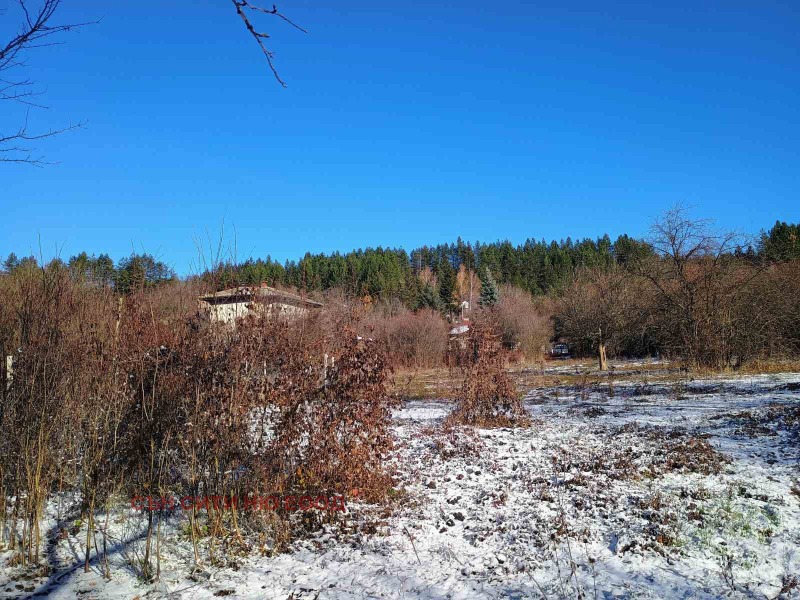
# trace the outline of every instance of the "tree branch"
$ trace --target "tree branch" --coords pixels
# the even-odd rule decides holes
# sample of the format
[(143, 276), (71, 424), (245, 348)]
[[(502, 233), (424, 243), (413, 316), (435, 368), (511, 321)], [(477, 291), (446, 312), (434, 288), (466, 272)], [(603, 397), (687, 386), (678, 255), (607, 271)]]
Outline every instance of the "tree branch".
[[(53, 25), (51, 22), (62, 0), (44, 0), (35, 11), (26, 0), (16, 0), (23, 14), (23, 18), (17, 33), (4, 44), (0, 41), (0, 74), (25, 66), (24, 53), (30, 50), (62, 44), (52, 37), (96, 22), (91, 22)], [(37, 166), (47, 164), (42, 157), (32, 156), (33, 148), (25, 143), (42, 140), (81, 127), (84, 123), (51, 130), (42, 133), (32, 134), (28, 132), (28, 109), (23, 125), (14, 133), (0, 136), (0, 162), (15, 163), (25, 163)], [(0, 101), (9, 101), (35, 108), (47, 108), (42, 104), (37, 103), (30, 99), (43, 94), (32, 89), (33, 83), (30, 79), (10, 77), (0, 77)]]
[[(29, 134), (27, 127), (27, 114), (25, 121), (18, 131), (12, 134), (4, 135), (0, 133), (0, 162), (11, 163), (24, 163), (39, 167), (53, 163), (45, 161), (43, 156), (35, 157), (31, 154), (34, 149), (23, 143), (37, 141), (53, 137), (62, 133), (83, 127), (85, 122), (70, 125), (66, 127), (36, 134)], [(10, 153), (7, 157), (1, 153)]]
[(275, 16), (283, 20), (302, 32), (307, 33), (307, 31), (289, 19), (284, 15), (278, 12), (277, 7), (273, 4), (272, 9), (268, 9), (250, 4), (247, 0), (231, 0), (238, 14), (242, 20), (247, 30), (255, 39), (266, 59), (269, 67), (278, 83), (285, 88), (286, 84), (281, 78), (273, 62), (274, 54), (266, 47), (265, 40), (270, 38), (269, 34), (257, 31), (247, 15), (245, 9)]

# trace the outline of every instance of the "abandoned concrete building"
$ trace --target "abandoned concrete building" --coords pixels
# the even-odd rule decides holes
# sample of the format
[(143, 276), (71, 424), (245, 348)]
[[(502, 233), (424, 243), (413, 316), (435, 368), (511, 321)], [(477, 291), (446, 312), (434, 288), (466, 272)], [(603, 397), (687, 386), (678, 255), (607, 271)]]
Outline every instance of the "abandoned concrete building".
[(310, 300), (295, 294), (261, 284), (260, 286), (239, 286), (199, 297), (201, 311), (207, 314), (210, 320), (215, 322), (234, 323), (236, 319), (244, 316), (254, 311), (261, 311), (269, 315), (277, 314), (289, 317), (302, 315), (311, 310), (316, 310), (322, 307), (322, 303)]

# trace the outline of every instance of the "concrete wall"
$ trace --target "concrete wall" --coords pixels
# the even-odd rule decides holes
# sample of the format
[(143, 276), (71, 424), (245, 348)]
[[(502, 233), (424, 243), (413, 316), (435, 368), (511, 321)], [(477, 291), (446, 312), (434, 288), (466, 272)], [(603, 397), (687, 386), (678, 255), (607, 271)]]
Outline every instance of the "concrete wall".
[(232, 323), (237, 319), (251, 313), (255, 310), (264, 311), (269, 315), (277, 315), (289, 317), (300, 316), (307, 312), (306, 308), (288, 304), (281, 303), (261, 304), (246, 302), (233, 302), (213, 305), (206, 303), (211, 321), (217, 322)]
[(250, 309), (248, 308), (249, 302), (238, 302), (236, 303), (228, 303), (224, 304), (208, 305), (209, 314), (211, 321), (230, 323), (236, 319), (244, 316), (250, 312)]

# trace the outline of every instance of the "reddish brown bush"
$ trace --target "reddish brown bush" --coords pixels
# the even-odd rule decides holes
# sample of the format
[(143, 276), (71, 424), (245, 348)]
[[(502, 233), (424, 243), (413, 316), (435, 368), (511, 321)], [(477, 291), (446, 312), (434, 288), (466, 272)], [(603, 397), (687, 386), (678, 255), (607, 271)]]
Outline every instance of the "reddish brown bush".
[[(393, 447), (389, 427), (393, 399), (386, 393), (385, 384), (388, 371), (385, 355), (378, 342), (358, 338), (354, 332), (343, 330), (332, 356), (336, 358), (324, 379), (319, 356), (304, 364), (284, 361), (279, 365), (274, 365), (272, 392), (279, 391), (275, 398), (279, 413), (275, 416), (274, 437), (267, 450), (269, 460), (267, 476), (278, 482), (281, 489), (299, 493), (352, 494), (372, 500), (383, 499), (392, 481), (382, 469), (384, 454)], [(315, 376), (308, 372), (315, 361), (318, 366)], [(298, 385), (294, 382), (304, 379), (314, 384)]]
[(463, 366), (464, 382), (457, 396), (457, 405), (453, 412), (446, 418), (446, 424), (459, 424), (483, 427), (498, 427), (527, 426), (530, 422), (517, 391), (503, 368), (504, 359), (502, 352), (501, 336), (497, 328), (483, 321), (472, 324), (464, 347), (459, 350), (464, 356), (460, 362)]
[(526, 358), (533, 360), (541, 359), (546, 348), (553, 334), (551, 315), (547, 309), (546, 303), (542, 301), (535, 302), (531, 294), (517, 287), (509, 285), (503, 285), (500, 292), (500, 301), (493, 310), (500, 330), (503, 346), (508, 349), (520, 351)]
[(442, 365), (445, 359), (447, 349), (449, 325), (438, 312), (428, 309), (411, 312), (405, 309), (400, 309), (386, 317), (376, 310), (365, 321), (365, 325), (374, 337), (386, 345), (390, 364), (396, 367), (406, 367), (410, 368), (433, 367)]
[[(48, 496), (55, 490), (79, 490), (86, 529), (86, 552), (107, 546), (95, 540), (94, 516), (115, 496), (156, 496), (245, 497), (250, 494), (356, 494), (369, 500), (383, 498), (392, 482), (382, 467), (384, 454), (391, 446), (389, 423), (392, 401), (383, 387), (388, 369), (382, 345), (340, 328), (327, 338), (317, 316), (305, 319), (251, 318), (232, 328), (203, 320), (197, 315), (196, 290), (179, 284), (117, 296), (111, 289), (82, 285), (57, 267), (45, 270), (29, 269), (0, 277), (0, 339), (5, 353), (14, 353), (13, 379), (0, 397), (0, 544), (9, 543), (20, 562), (39, 561), (42, 537), (39, 527)], [(210, 507), (188, 510), (196, 560), (200, 561), (203, 535), (211, 563), (225, 558), (220, 548), (243, 547), (243, 538), (264, 514), (256, 511), (246, 516)], [(144, 578), (158, 577), (161, 510), (149, 510), (142, 558), (137, 564)], [(275, 548), (299, 531), (297, 520), (283, 512), (269, 514)], [(325, 354), (336, 361), (325, 369)]]

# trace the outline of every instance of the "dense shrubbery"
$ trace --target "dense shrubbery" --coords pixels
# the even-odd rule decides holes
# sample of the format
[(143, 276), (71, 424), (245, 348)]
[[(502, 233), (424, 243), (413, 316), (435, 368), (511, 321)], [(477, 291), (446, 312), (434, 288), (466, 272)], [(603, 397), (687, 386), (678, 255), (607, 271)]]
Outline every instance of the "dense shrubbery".
[[(0, 517), (3, 542), (16, 551), (21, 562), (38, 562), (42, 544), (41, 524), (45, 500), (56, 490), (78, 491), (87, 528), (86, 555), (96, 546), (94, 516), (135, 496), (244, 498), (250, 495), (287, 494), (312, 497), (354, 494), (372, 501), (383, 498), (392, 483), (381, 462), (392, 442), (388, 427), (391, 402), (384, 385), (389, 368), (381, 343), (363, 339), (343, 326), (323, 325), (316, 316), (290, 321), (266, 318), (242, 320), (235, 329), (205, 322), (197, 316), (195, 288), (178, 285), (134, 290), (122, 297), (105, 287), (76, 283), (65, 268), (23, 269), (0, 278), (0, 340), (5, 354), (14, 353), (14, 375), (0, 402)], [(227, 548), (253, 531), (260, 531), (273, 549), (279, 550), (295, 530), (297, 518), (284, 511), (236, 513), (210, 505), (190, 511), (190, 530), (197, 560), (224, 561), (219, 544), (225, 539)], [(161, 510), (149, 510), (144, 557), (138, 566), (145, 578), (157, 576)], [(325, 353), (336, 361), (325, 367)]]
[(449, 325), (439, 312), (429, 309), (422, 309), (416, 312), (400, 309), (397, 314), (385, 316), (376, 310), (365, 322), (376, 338), (384, 342), (388, 350), (391, 363), (396, 366), (414, 368), (439, 366), (443, 363), (447, 348)]
[(530, 359), (540, 359), (547, 348), (553, 333), (551, 318), (551, 302), (545, 298), (536, 299), (522, 289), (507, 285), (503, 285), (500, 291), (500, 299), (494, 309), (494, 316), (500, 330), (502, 343), (505, 348), (518, 350), (526, 357)]
[[(655, 224), (650, 243), (656, 253), (637, 258), (626, 266), (579, 271), (559, 301), (555, 316), (556, 335), (569, 341), (575, 354), (595, 354), (603, 343), (611, 354), (639, 356), (656, 352), (686, 361), (687, 365), (718, 368), (736, 367), (749, 360), (797, 353), (800, 348), (797, 323), (800, 312), (798, 261), (770, 263), (750, 252), (742, 252), (734, 235), (715, 232), (706, 222), (689, 220), (682, 210), (672, 210)], [(779, 243), (764, 244), (788, 253), (789, 242)]]

